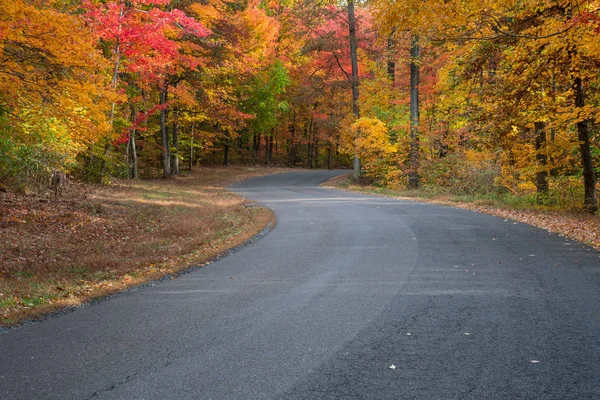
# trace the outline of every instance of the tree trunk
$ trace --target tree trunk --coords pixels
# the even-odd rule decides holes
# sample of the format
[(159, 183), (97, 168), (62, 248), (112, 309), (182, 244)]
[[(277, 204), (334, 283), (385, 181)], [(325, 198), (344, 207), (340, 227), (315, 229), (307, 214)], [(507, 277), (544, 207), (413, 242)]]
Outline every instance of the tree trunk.
[(409, 166), (410, 166), (408, 187), (411, 189), (416, 189), (420, 187), (419, 168), (419, 121), (420, 117), (419, 112), (419, 65), (420, 49), (418, 37), (416, 35), (412, 40), (410, 54), (411, 52), (410, 67), (410, 153)]
[(136, 129), (133, 129), (131, 135), (131, 142), (132, 160), (131, 175), (132, 179), (139, 179), (138, 166), (137, 154), (135, 138), (136, 133)]
[(313, 120), (312, 115), (309, 124), (307, 128), (308, 143), (307, 156), (307, 166), (310, 170), (313, 166), (313, 140), (312, 136), (313, 124)]
[(393, 36), (395, 29), (390, 35), (387, 40), (387, 70), (388, 78), (392, 84), (395, 82), (395, 62), (393, 56), (394, 56), (393, 45)]
[[(360, 112), (358, 103), (359, 93), (359, 76), (357, 56), (356, 24), (354, 6), (354, 0), (348, 0), (348, 19), (349, 29), (350, 49), (350, 53), (352, 72), (351, 87), (352, 85), (352, 98), (353, 112), (356, 119), (360, 119)], [(361, 162), (355, 149), (355, 152), (353, 166), (353, 175), (355, 179), (359, 179), (361, 172)]]
[[(589, 120), (586, 119), (577, 123), (577, 129), (582, 163), (583, 171), (585, 197), (584, 202), (584, 209), (590, 213), (594, 213), (598, 212), (598, 203), (596, 198), (595, 187), (596, 179), (593, 167), (593, 163), (591, 151), (589, 128)], [(573, 88), (575, 96), (575, 107), (580, 109), (585, 106), (585, 95), (583, 87), (583, 82), (581, 77), (576, 77), (573, 84)]]
[(193, 160), (194, 158), (194, 145), (195, 133), (194, 131), (195, 125), (193, 122), (191, 128), (190, 150), (189, 169), (190, 173), (191, 172), (194, 164)]
[(288, 162), (291, 166), (295, 165), (296, 160), (295, 159), (295, 149), (296, 145), (295, 140), (296, 126), (295, 113), (294, 115), (293, 122), (291, 128), (291, 138), (290, 145), (289, 149)]
[(177, 110), (174, 110), (174, 115), (172, 129), (172, 147), (174, 150), (171, 155), (171, 175), (179, 175), (180, 171), (179, 164), (179, 159), (178, 155), (179, 149), (179, 128)]
[[(136, 133), (136, 129), (133, 128), (130, 135), (130, 142), (129, 146), (131, 154), (131, 179), (138, 179), (139, 177), (138, 173), (137, 152), (135, 138)], [(136, 109), (132, 105), (131, 110), (131, 115), (132, 121), (135, 125)]]
[(253, 145), (253, 146), (255, 153), (258, 153), (260, 149), (261, 135), (260, 133), (255, 133), (253, 137), (254, 142)]
[(106, 159), (107, 159), (111, 149), (111, 145), (110, 142), (105, 145), (105, 147), (98, 175), (97, 180), (98, 183), (101, 183), (106, 171), (106, 166), (107, 164)]
[(327, 149), (327, 157), (328, 163), (327, 161), (328, 169), (331, 170), (332, 168), (332, 160), (333, 162), (332, 155), (332, 150), (331, 146), (333, 146), (330, 144)]
[(315, 133), (314, 146), (314, 164), (315, 168), (319, 169), (319, 141), (317, 136)]
[(161, 89), (159, 92), (159, 103), (161, 107), (160, 116), (160, 127), (162, 147), (162, 160), (163, 172), (162, 177), (167, 178), (171, 175), (170, 160), (169, 137), (166, 122), (166, 113), (167, 91), (166, 89)]
[(537, 203), (542, 204), (546, 199), (549, 190), (547, 178), (548, 174), (547, 168), (546, 139), (545, 122), (535, 122), (534, 124), (536, 136), (535, 142), (536, 152), (536, 159), (538, 162), (538, 170), (536, 174)]
[(224, 166), (229, 164), (228, 163), (229, 147), (230, 147), (228, 143), (227, 142), (224, 146), (223, 159), (223, 163), (222, 163)]
[(273, 157), (274, 137), (274, 132), (275, 134), (274, 130), (272, 134), (269, 138), (268, 149), (269, 164), (270, 162), (271, 164)]
[(265, 136), (265, 159), (267, 167), (269, 164), (270, 166), (270, 153), (269, 149), (270, 145), (270, 136)]

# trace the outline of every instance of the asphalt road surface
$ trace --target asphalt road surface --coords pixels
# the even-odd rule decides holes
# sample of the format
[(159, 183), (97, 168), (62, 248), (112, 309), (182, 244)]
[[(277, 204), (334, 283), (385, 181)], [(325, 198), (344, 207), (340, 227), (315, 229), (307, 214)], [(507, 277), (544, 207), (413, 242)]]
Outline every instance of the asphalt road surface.
[(192, 273), (86, 306), (79, 310), (0, 333), (0, 399), (478, 399), (600, 399), (600, 253), (581, 244), (520, 223), (449, 207), (342, 192), (319, 187), (318, 183), (339, 172), (318, 171), (277, 174), (236, 184), (235, 190), (275, 210), (279, 224), (265, 238)]

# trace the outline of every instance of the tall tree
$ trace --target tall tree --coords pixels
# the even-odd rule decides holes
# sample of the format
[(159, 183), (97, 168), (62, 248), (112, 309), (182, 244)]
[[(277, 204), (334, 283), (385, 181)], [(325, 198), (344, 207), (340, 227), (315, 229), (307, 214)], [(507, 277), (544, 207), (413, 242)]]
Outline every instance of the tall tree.
[[(356, 119), (360, 119), (360, 113), (358, 101), (359, 99), (359, 77), (357, 51), (358, 47), (356, 35), (356, 22), (354, 4), (354, 0), (347, 0), (349, 34), (350, 54), (352, 73), (351, 86), (352, 84), (352, 107), (354, 115)], [(357, 153), (355, 154), (353, 164), (353, 175), (356, 180), (360, 177), (361, 169), (360, 159)]]
[(419, 150), (419, 123), (420, 119), (419, 96), (420, 48), (418, 36), (414, 36), (411, 41), (410, 58), (410, 150), (409, 163), (410, 167), (409, 178), (409, 188), (414, 189), (418, 189), (420, 184), (419, 173), (419, 163), (420, 159)]

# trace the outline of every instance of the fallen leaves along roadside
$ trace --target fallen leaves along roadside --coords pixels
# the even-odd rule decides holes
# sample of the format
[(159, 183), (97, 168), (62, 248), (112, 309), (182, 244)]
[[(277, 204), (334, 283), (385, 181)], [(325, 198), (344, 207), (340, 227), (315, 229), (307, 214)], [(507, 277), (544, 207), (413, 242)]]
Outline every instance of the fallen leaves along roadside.
[(78, 186), (56, 200), (0, 192), (0, 325), (12, 325), (64, 307), (76, 306), (95, 298), (103, 296), (205, 263), (229, 249), (244, 243), (275, 221), (271, 211), (260, 207), (248, 207), (248, 201), (223, 188), (235, 180), (280, 171), (276, 169), (231, 167), (197, 169), (192, 175), (166, 180), (128, 181), (108, 186)]

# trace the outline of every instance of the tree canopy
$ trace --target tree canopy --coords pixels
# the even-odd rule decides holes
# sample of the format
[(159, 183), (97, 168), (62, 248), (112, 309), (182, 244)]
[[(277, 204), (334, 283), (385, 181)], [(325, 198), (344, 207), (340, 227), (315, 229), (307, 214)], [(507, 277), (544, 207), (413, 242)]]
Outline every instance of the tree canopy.
[[(0, 182), (26, 190), (44, 187), (52, 173), (58, 171), (101, 182), (112, 177), (169, 176), (203, 163), (271, 163), (312, 168), (350, 167), (354, 156), (360, 157), (364, 176), (383, 186), (406, 187), (417, 181), (424, 188), (467, 194), (532, 196), (540, 204), (576, 203), (591, 213), (598, 210), (596, 186), (600, 162), (599, 110), (600, 104), (600, 2), (591, 0), (427, 0), (344, 2), (314, 2), (306, 0), (127, 0), (14, 0), (0, 5)], [(350, 47), (356, 41), (356, 65)]]

